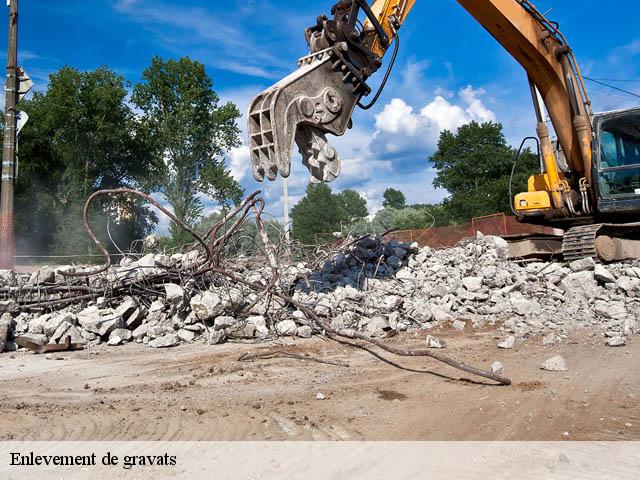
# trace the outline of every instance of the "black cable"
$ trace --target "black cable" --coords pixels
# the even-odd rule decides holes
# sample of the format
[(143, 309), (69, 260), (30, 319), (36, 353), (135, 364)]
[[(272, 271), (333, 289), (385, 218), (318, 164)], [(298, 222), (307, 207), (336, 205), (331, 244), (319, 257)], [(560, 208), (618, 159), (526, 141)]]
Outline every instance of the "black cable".
[(584, 76), (583, 77), (583, 78), (594, 83), (616, 90), (635, 97), (640, 98), (640, 94), (636, 94), (636, 93), (625, 90), (609, 84)]
[(372, 108), (377, 102), (385, 87), (389, 78), (395, 63), (399, 51), (400, 41), (400, 37), (396, 31), (395, 39), (395, 43), (394, 52), (391, 61), (384, 78), (376, 94), (370, 103), (366, 105), (364, 105), (359, 101), (357, 105), (364, 110), (368, 110)]
[(523, 140), (517, 152), (514, 157), (512, 169), (509, 181), (509, 202), (511, 210), (514, 216), (518, 216), (514, 207), (514, 199), (512, 191), (512, 185), (518, 161), (522, 153), (523, 148), (527, 141), (532, 140), (536, 142), (537, 148), (538, 157), (540, 160), (540, 143), (538, 137), (529, 137), (523, 138)]
[(591, 80), (605, 82), (613, 82), (632, 83), (640, 83), (640, 79), (615, 79), (603, 78), (600, 78), (596, 79), (589, 79)]

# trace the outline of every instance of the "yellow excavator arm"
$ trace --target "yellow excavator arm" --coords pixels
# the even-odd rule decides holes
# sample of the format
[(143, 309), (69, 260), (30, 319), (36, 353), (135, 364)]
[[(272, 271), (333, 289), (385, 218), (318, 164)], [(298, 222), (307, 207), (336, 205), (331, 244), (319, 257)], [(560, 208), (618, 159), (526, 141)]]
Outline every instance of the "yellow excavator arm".
[[(405, 21), (409, 13), (415, 4), (415, 0), (376, 0), (371, 4), (371, 9), (377, 20), (389, 38), (390, 42), (394, 40), (397, 32), (396, 27), (399, 28)], [(380, 57), (384, 57), (388, 47), (381, 44), (371, 20), (367, 19), (364, 25), (364, 29), (370, 37), (371, 45), (371, 50)]]
[[(315, 24), (304, 32), (311, 53), (298, 61), (299, 69), (258, 96), (251, 104), (249, 112), (249, 127), (251, 156), (255, 178), (275, 180), (278, 174), (289, 177), (293, 145), (297, 144), (303, 163), (310, 171), (312, 180), (330, 182), (340, 174), (341, 163), (338, 153), (328, 142), (326, 134), (343, 135), (351, 125), (353, 112), (357, 107), (368, 109), (375, 103), (385, 85), (396, 57), (400, 40), (400, 30), (415, 4), (415, 0), (342, 0), (332, 7), (330, 16), (320, 16)], [(528, 191), (517, 195), (514, 201), (514, 210), (522, 217), (543, 217), (544, 221), (591, 216), (598, 201), (597, 179), (593, 178), (594, 134), (590, 101), (574, 54), (558, 26), (541, 14), (529, 0), (457, 0), (460, 5), (497, 40), (524, 69), (528, 77), (537, 120), (537, 131), (544, 171), (530, 178)], [(363, 100), (373, 93), (366, 81), (383, 66), (382, 60), (392, 48), (393, 53), (386, 75), (372, 101), (364, 105)], [(545, 121), (545, 107), (558, 140), (556, 149)], [(563, 172), (558, 166), (558, 155), (563, 155), (569, 168)], [(611, 200), (606, 208), (619, 209), (617, 201)], [(623, 126), (611, 135), (628, 135)], [(628, 211), (637, 207), (629, 203)]]

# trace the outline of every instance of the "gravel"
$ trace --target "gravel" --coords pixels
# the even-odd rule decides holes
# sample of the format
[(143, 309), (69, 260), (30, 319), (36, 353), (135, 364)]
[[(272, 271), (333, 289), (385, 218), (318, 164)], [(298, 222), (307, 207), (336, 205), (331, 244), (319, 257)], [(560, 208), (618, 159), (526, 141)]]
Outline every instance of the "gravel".
[[(486, 327), (496, 328), (503, 340), (497, 345), (501, 348), (510, 348), (533, 337), (543, 337), (543, 346), (551, 346), (562, 341), (570, 330), (584, 327), (601, 329), (607, 346), (621, 346), (640, 331), (637, 319), (640, 315), (640, 263), (634, 262), (600, 265), (589, 259), (569, 263), (547, 262), (516, 263), (508, 260), (508, 247), (502, 238), (479, 235), (454, 247), (440, 250), (410, 244), (367, 237), (331, 257), (319, 268), (311, 269), (304, 262), (282, 267), (279, 288), (292, 293), (295, 300), (310, 307), (336, 329), (352, 329), (377, 338), (387, 337), (389, 332), (428, 331), (437, 326), (452, 327), (455, 332)], [(57, 312), (40, 314), (21, 312), (14, 300), (0, 300), (0, 338), (6, 329), (5, 342), (22, 335), (41, 336), (54, 343), (63, 341), (66, 336), (93, 345), (105, 342), (116, 346), (133, 340), (160, 349), (193, 342), (217, 344), (236, 339), (271, 339), (281, 336), (307, 338), (317, 333), (303, 312), (286, 305), (274, 297), (264, 298), (256, 291), (223, 283), (204, 286), (185, 284), (166, 283), (163, 295), (157, 297), (131, 296), (116, 301), (103, 298)], [(149, 254), (137, 259), (126, 258), (108, 273), (114, 279), (162, 271), (162, 266), (177, 262), (197, 264), (202, 260), (197, 251), (170, 256)], [(58, 272), (69, 267), (45, 267), (27, 276), (4, 271), (0, 276), (0, 286), (38, 285), (65, 280)], [(246, 281), (268, 285), (270, 267), (255, 263), (241, 271)], [(427, 345), (432, 348), (445, 343), (435, 337), (427, 337)]]

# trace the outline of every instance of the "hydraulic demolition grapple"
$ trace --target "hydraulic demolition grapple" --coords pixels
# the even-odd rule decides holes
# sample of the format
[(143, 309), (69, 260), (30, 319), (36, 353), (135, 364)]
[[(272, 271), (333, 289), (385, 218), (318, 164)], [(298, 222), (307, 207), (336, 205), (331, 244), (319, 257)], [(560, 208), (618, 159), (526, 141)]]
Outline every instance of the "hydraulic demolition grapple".
[[(331, 10), (332, 20), (323, 15), (317, 19), (317, 23), (304, 32), (311, 53), (299, 60), (297, 70), (255, 98), (250, 106), (249, 117), (250, 146), (254, 177), (259, 181), (276, 179), (278, 174), (286, 178), (290, 175), (293, 144), (297, 144), (305, 165), (315, 181), (331, 182), (340, 174), (341, 164), (338, 154), (327, 140), (326, 133), (342, 136), (351, 125), (351, 118), (356, 106), (370, 108), (379, 95), (367, 106), (359, 102), (372, 92), (366, 82), (368, 78), (381, 67), (384, 54), (395, 38), (397, 51), (397, 31), (416, 0), (389, 0), (375, 3), (371, 8), (365, 0), (350, 0), (336, 3)], [(395, 59), (395, 54), (383, 83), (382, 90)], [(363, 12), (366, 17), (364, 24), (358, 18)]]

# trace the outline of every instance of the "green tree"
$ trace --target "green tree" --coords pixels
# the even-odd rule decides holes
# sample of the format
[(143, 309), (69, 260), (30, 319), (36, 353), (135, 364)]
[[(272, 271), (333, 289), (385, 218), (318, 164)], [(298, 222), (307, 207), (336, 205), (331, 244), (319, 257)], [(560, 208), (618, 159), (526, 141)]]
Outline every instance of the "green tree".
[[(126, 101), (128, 85), (121, 76), (104, 67), (91, 72), (81, 72), (73, 68), (65, 67), (52, 75), (46, 91), (21, 104), (31, 119), (20, 134), (20, 168), (16, 192), (17, 239), (19, 250), (34, 252), (52, 251), (61, 254), (82, 253), (91, 247), (82, 223), (82, 208), (87, 197), (96, 190), (123, 187), (131, 187), (149, 191), (153, 185), (147, 180), (152, 177), (155, 165), (149, 159), (147, 145), (137, 133), (135, 117)], [(123, 197), (103, 197), (93, 204), (92, 223), (108, 247), (115, 248), (106, 238), (106, 224), (110, 223), (110, 233), (114, 240), (127, 248), (132, 240), (144, 236), (156, 221), (155, 216), (145, 208), (140, 200)]]
[(346, 219), (351, 222), (355, 220), (367, 217), (368, 215), (367, 201), (356, 191), (351, 189), (347, 189), (338, 194), (337, 196), (343, 210), (344, 210)]
[[(212, 196), (222, 204), (238, 203), (243, 195), (242, 189), (226, 169), (223, 155), (227, 150), (240, 144), (239, 129), (236, 122), (240, 115), (236, 106), (231, 102), (221, 105), (218, 96), (213, 89), (213, 81), (207, 74), (203, 65), (186, 57), (178, 60), (163, 60), (156, 56), (142, 75), (143, 81), (135, 86), (131, 101), (143, 112), (141, 120), (145, 137), (150, 140), (154, 148), (155, 161), (163, 163), (164, 167), (159, 178), (160, 192), (164, 194), (177, 217), (189, 225), (194, 225), (201, 215), (203, 207), (198, 195), (205, 194)], [(175, 242), (187, 242), (191, 240), (177, 225), (171, 224), (170, 231)]]
[(398, 211), (394, 218), (394, 227), (403, 230), (421, 229), (429, 227), (434, 224), (433, 218), (426, 209), (421, 209), (408, 207)]
[(447, 207), (441, 203), (439, 204), (416, 204), (411, 206), (410, 208), (423, 211), (430, 220), (430, 222), (427, 226), (433, 224), (434, 227), (448, 226), (455, 223), (451, 217), (451, 213)]
[(311, 245), (316, 243), (316, 234), (330, 234), (334, 232), (341, 231), (343, 222), (347, 220), (346, 213), (343, 208), (340, 198), (332, 193), (331, 189), (328, 185), (322, 183), (318, 184), (309, 184), (304, 198), (292, 208), (291, 217), (293, 226), (292, 231), (293, 238), (305, 244)]
[[(441, 133), (436, 153), (430, 159), (438, 172), (433, 186), (446, 189), (451, 195), (444, 203), (454, 221), (462, 222), (474, 217), (503, 212), (511, 214), (511, 201), (508, 194), (514, 151), (507, 143), (503, 133), (501, 124), (490, 122), (481, 124), (473, 122), (459, 128), (456, 133), (445, 131)], [(528, 176), (537, 170), (539, 162), (536, 156), (529, 151), (525, 151), (519, 160), (519, 167), (513, 183), (514, 192), (525, 191)]]
[(436, 226), (437, 221), (432, 213), (436, 210), (424, 208), (424, 206), (414, 206), (401, 209), (385, 208), (379, 211), (374, 218), (371, 224), (371, 230), (375, 233), (380, 234), (389, 230), (410, 230), (427, 228), (432, 226)]
[(404, 194), (400, 191), (393, 188), (389, 188), (385, 190), (383, 195), (384, 199), (383, 206), (386, 208), (391, 208), (399, 210), (405, 208), (406, 204), (406, 198)]

